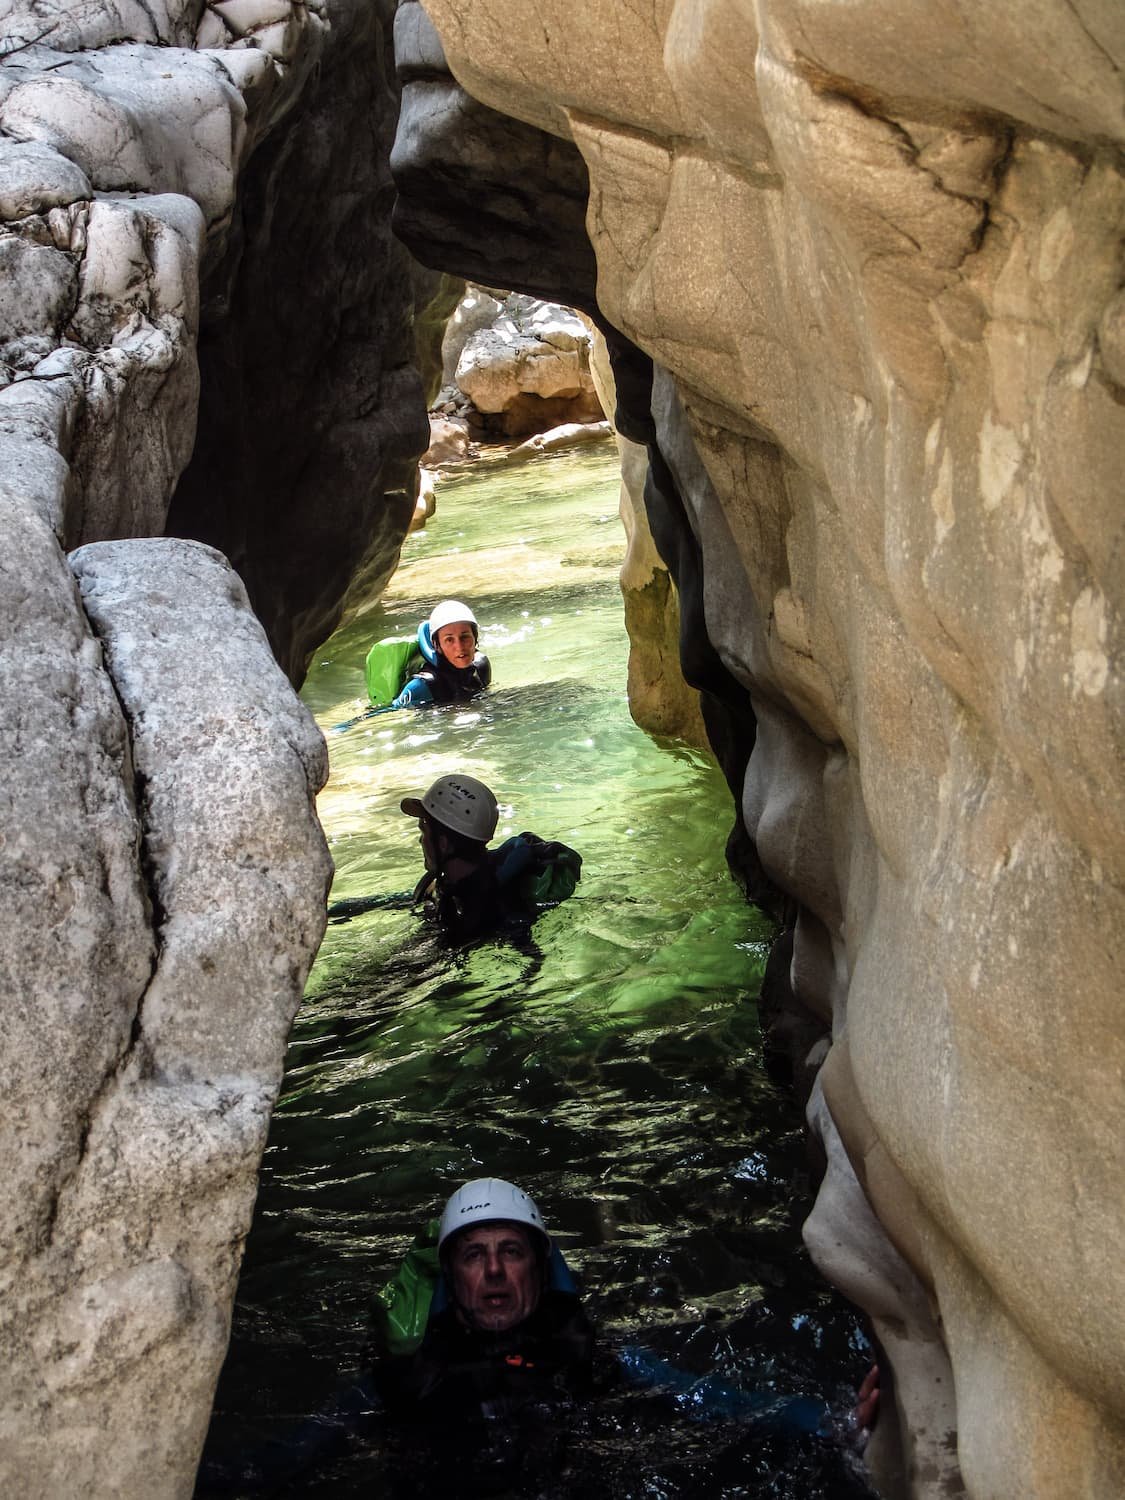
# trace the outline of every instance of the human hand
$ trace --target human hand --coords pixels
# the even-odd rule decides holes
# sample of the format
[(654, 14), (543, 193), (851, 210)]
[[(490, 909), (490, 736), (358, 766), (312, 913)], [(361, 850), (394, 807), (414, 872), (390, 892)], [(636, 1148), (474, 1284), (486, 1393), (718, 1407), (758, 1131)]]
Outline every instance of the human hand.
[(874, 1427), (877, 1418), (880, 1395), (879, 1370), (878, 1365), (873, 1365), (861, 1384), (852, 1414), (852, 1422), (857, 1431), (868, 1431)]

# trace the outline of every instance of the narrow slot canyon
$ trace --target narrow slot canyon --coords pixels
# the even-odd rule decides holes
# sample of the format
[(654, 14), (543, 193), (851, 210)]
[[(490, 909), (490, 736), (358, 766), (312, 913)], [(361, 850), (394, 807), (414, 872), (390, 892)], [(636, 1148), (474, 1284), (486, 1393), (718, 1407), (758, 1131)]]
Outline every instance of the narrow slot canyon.
[[(536, 1193), (610, 1350), (664, 1362), (730, 1404), (710, 1428), (668, 1394), (610, 1391), (518, 1481), (532, 1494), (1115, 1500), (1125, 1492), (1125, 1024), (1120, 999), (1123, 862), (1120, 473), (1125, 450), (1125, 29), (1114, 5), (1001, 6), (969, 21), (953, 3), (685, 0), (657, 9), (455, 0), (222, 0), (50, 7), (16, 0), (0, 46), (0, 674), (4, 1143), (10, 1183), (0, 1236), (0, 1491), (23, 1497), (238, 1494), (363, 1361), (370, 1298), (444, 1194), (477, 1174), (505, 1176)], [(521, 939), (444, 948), (408, 902), (423, 856), (398, 802), (454, 768), (496, 785), (502, 837), (531, 828), (583, 854), (579, 888)], [(364, 653), (450, 597), (472, 600), (496, 682), (472, 704), (365, 716)], [(283, 1493), (432, 1493), (451, 1481), (370, 1432)], [(766, 1433), (744, 1402), (760, 1389), (822, 1402), (833, 1435)], [(881, 1369), (880, 1413), (861, 1461), (845, 1437), (848, 1402), (873, 1359)], [(442, 433), (462, 450), (433, 480), (420, 458)], [(498, 368), (520, 345), (519, 389), (497, 395)], [(572, 389), (558, 373), (580, 348), (590, 381)]]

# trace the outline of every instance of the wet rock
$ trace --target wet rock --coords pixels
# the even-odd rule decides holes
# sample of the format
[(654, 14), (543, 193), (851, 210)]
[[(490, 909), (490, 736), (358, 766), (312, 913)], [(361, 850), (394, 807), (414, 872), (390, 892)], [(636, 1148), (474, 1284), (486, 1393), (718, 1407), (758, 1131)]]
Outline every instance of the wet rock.
[[(1124, 1036), (1118, 999), (1125, 872), (1119, 518), (1108, 502), (1125, 449), (1118, 402), (1125, 123), (1120, 82), (1125, 40), (1107, 8), (1085, 17), (1059, 2), (1027, 16), (994, 9), (968, 33), (955, 5), (906, 6), (890, 28), (879, 0), (846, 9), (794, 0), (758, 5), (688, 3), (658, 14), (613, 4), (575, 13), (551, 0), (514, 48), (482, 0), (428, 0), (454, 74), (477, 102), (580, 149), (591, 181), (587, 222), (597, 259), (598, 315), (656, 364), (656, 402), (648, 427), (634, 400), (632, 437), (649, 444), (649, 518), (680, 592), (686, 675), (737, 683), (755, 736), (742, 798), (746, 833), (793, 932), (792, 995), (849, 1044), (850, 1068), (876, 1140), (899, 1174), (859, 1174), (887, 1242), (910, 1238), (936, 1326), (909, 1297), (893, 1359), (907, 1451), (938, 1404), (936, 1367), (926, 1357), (937, 1325), (954, 1373), (960, 1478), (971, 1495), (1116, 1493), (1125, 1464), (1125, 1289), (1120, 1262)], [(879, 1232), (845, 1193), (832, 1220), (856, 1295), (878, 1313)], [(904, 1458), (899, 1472), (913, 1495), (948, 1493), (958, 1475)]]
[[(645, 506), (644, 493), (649, 467), (648, 446), (616, 431), (621, 470), (619, 511), (627, 539), (626, 552), (621, 571), (621, 585), (630, 644), (628, 667), (628, 702), (632, 719), (648, 732), (673, 736), (702, 747), (708, 744), (698, 692), (686, 682), (680, 664), (679, 644), (681, 619), (677, 590), (654, 539)], [(599, 333), (593, 341), (591, 369), (603, 408), (617, 413), (620, 406), (614, 368), (605, 339)]]
[(436, 512), (436, 494), (434, 472), (422, 466), (419, 470), (419, 485), (415, 511), (410, 527), (411, 532), (423, 529), (426, 523)]
[(520, 463), (543, 454), (577, 446), (605, 441), (613, 436), (611, 424), (607, 422), (566, 423), (538, 434), (505, 453), (505, 463)]
[(470, 436), (468, 423), (464, 419), (430, 415), (430, 445), (420, 461), (426, 469), (432, 469), (442, 465), (460, 463), (468, 457), (470, 448)]

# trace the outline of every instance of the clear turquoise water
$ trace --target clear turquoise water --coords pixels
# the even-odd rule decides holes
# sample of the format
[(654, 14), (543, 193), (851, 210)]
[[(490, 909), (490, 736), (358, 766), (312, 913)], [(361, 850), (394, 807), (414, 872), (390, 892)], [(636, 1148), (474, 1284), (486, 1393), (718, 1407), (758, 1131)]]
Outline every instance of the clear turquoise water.
[[(244, 1453), (320, 1406), (361, 1357), (371, 1291), (391, 1273), (416, 1227), (466, 1178), (494, 1173), (531, 1189), (585, 1285), (588, 1302), (609, 1342), (639, 1340), (741, 1382), (840, 1397), (864, 1367), (854, 1320), (810, 1271), (798, 1239), (808, 1189), (798, 1120), (762, 1074), (754, 1004), (770, 932), (729, 880), (721, 852), (734, 815), (731, 798), (709, 755), (643, 734), (629, 718), (625, 694), (627, 648), (617, 573), (623, 552), (614, 450), (607, 446), (512, 469), (483, 465), (441, 485), (436, 518), (405, 545), (401, 567), (381, 605), (335, 635), (320, 652), (302, 695), (328, 734), (333, 774), (319, 804), (338, 870), (332, 900), (408, 892), (422, 871), (416, 824), (397, 805), (443, 772), (464, 768), (490, 784), (501, 802), (500, 836), (525, 829), (572, 844), (585, 858), (577, 895), (538, 920), (530, 947), (491, 942), (455, 953), (441, 946), (416, 913), (394, 905), (330, 926), (294, 1029), (241, 1280), (232, 1346), (217, 1402), (211, 1450)], [(723, 1438), (626, 1406), (597, 1441), (598, 1468), (559, 1478), (559, 1494), (846, 1494), (817, 1475), (818, 1455), (785, 1466), (740, 1452), (745, 1434)], [(473, 604), (494, 669), (494, 689), (476, 704), (378, 716), (334, 732), (363, 708), (363, 659), (371, 640), (414, 631), (436, 600), (451, 595)], [(377, 1439), (358, 1444), (330, 1473), (294, 1478), (292, 1494), (372, 1495), (389, 1481)]]

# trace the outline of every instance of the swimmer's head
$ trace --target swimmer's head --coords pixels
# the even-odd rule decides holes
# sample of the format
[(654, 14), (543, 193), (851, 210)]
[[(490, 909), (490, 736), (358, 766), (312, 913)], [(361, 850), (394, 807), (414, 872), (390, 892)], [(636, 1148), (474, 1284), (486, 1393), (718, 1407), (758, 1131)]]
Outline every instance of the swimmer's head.
[(429, 618), (430, 639), (436, 653), (454, 667), (461, 669), (471, 666), (476, 655), (479, 632), (477, 621), (471, 609), (461, 601), (447, 600), (436, 605)]
[(488, 1178), (471, 1181), (456, 1191), (445, 1205), (439, 1226), (439, 1254), (451, 1286), (459, 1318), (469, 1326), (490, 1333), (504, 1333), (525, 1321), (537, 1307), (545, 1280), (545, 1267), (551, 1245), (537, 1206), (527, 1192), (501, 1179)]
[(487, 845), (495, 832), (499, 816), (497, 799), (486, 785), (470, 775), (458, 773), (440, 777), (430, 786), (421, 799), (407, 797), (399, 804), (403, 813), (421, 820), (430, 819), (444, 829)]

